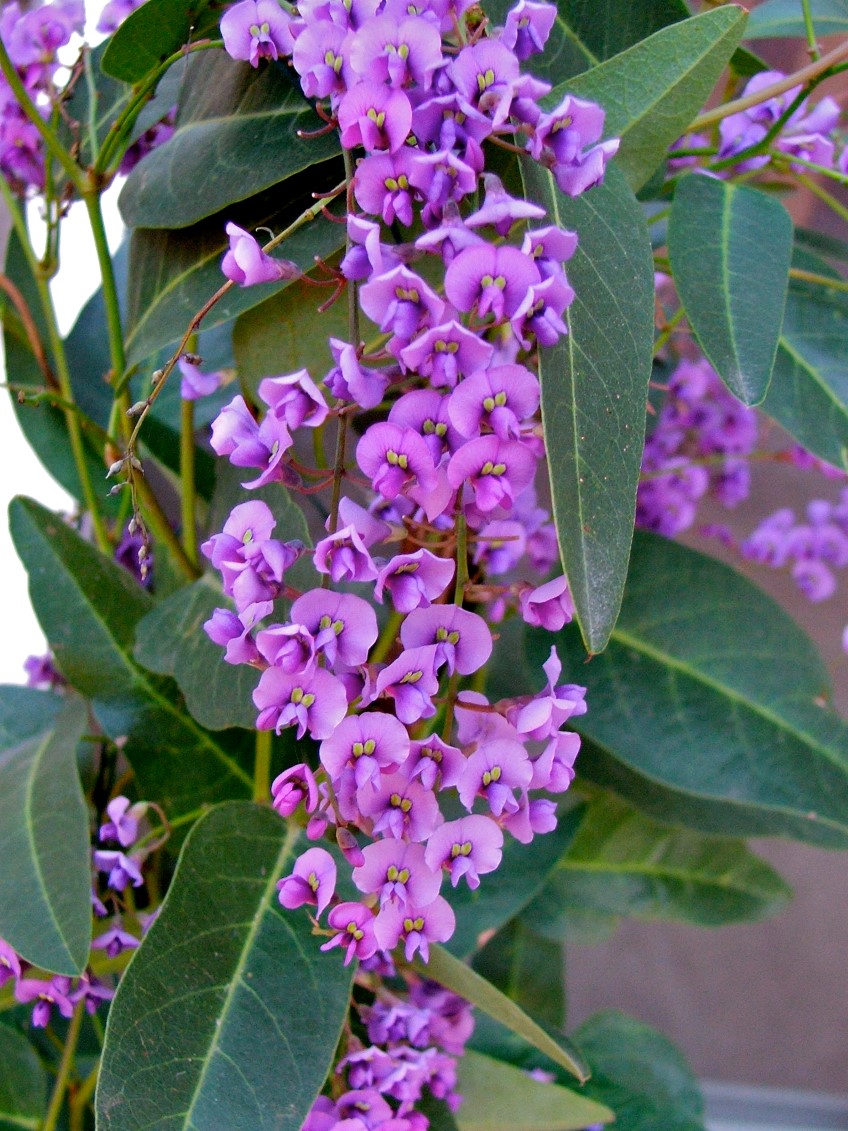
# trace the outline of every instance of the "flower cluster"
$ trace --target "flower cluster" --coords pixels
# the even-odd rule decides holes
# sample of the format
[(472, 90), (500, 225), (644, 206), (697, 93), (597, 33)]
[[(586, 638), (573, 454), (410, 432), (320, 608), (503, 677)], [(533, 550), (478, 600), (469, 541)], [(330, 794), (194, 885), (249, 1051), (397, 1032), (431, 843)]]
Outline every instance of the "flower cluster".
[(757, 414), (743, 405), (729, 393), (706, 359), (681, 361), (669, 378), (666, 395), (645, 445), (637, 504), (636, 523), (671, 538), (689, 528), (694, 523), (699, 501), (709, 492), (727, 507), (734, 507), (748, 496), (750, 484), (749, 456), (756, 446), (759, 432)]
[[(60, 65), (57, 56), (58, 50), (69, 42), (73, 34), (82, 32), (85, 17), (83, 0), (57, 0), (39, 7), (19, 4), (15, 0), (4, 6), (0, 20), (0, 36), (31, 100), (46, 119), (57, 98), (56, 73)], [(41, 135), (20, 106), (12, 89), (4, 78), (0, 76), (0, 172), (19, 192), (28, 189), (41, 190), (44, 186), (44, 156)]]
[[(311, 561), (322, 583), (304, 592), (291, 587), (287, 573), (304, 552), (302, 544), (275, 538), (275, 516), (263, 501), (242, 502), (204, 547), (236, 609), (219, 609), (205, 627), (232, 663), (249, 663), (262, 671), (254, 696), (260, 730), (290, 727), (318, 742), (317, 763), (290, 766), (272, 784), (274, 806), (285, 816), (303, 811), (313, 841), (333, 834), (351, 869), (360, 900), (338, 898), (336, 858), (323, 847), (310, 848), (279, 886), (285, 907), (309, 906), (326, 919), (324, 947), (368, 962), (402, 944), (407, 959), (450, 937), (456, 924), (441, 883), (477, 885), (500, 864), (505, 835), (525, 843), (556, 826), (554, 795), (569, 787), (580, 739), (565, 724), (585, 711), (584, 688), (560, 683), (561, 664), (552, 648), (542, 692), (492, 703), (479, 689), (494, 644), (490, 624), (515, 611), (531, 624), (558, 630), (573, 614), (564, 576), (540, 584), (491, 578), (510, 573), (525, 556), (544, 576), (559, 560), (550, 515), (536, 503), (535, 482), (545, 454), (537, 418), (540, 385), (532, 368), (538, 351), (568, 332), (562, 317), (573, 296), (563, 265), (576, 248), (576, 234), (542, 223), (545, 210), (512, 195), (485, 169), (483, 143), (510, 137), (551, 170), (562, 190), (575, 195), (599, 181), (617, 142), (598, 143), (604, 122), (600, 107), (569, 97), (548, 113), (538, 105), (550, 87), (520, 72), (519, 61), (542, 47), (555, 15), (553, 6), (520, 0), (500, 29), (466, 31), (465, 6), (434, 0), (415, 9), (375, 1), (303, 3), (295, 19), (268, 0), (241, 0), (221, 20), (229, 54), (250, 62), (290, 55), (307, 97), (318, 99), (346, 149), (362, 150), (350, 185), (347, 252), (341, 267), (351, 297), (376, 327), (377, 343), (368, 353), (361, 341), (330, 340), (335, 366), (317, 382), (306, 371), (265, 378), (258, 386), (261, 417), (239, 395), (214, 421), (212, 443), (217, 453), (256, 473), (245, 488), (280, 482), (299, 489), (305, 470), (292, 455), (298, 428), (347, 427), (352, 411), (384, 407), (355, 444), (355, 464), (371, 491), (370, 500), (337, 493)], [(232, 225), (224, 272), (244, 285), (265, 281), (281, 268), (247, 234)], [(381, 634), (373, 602), (395, 609)], [(282, 598), (287, 617), (268, 624)], [(354, 477), (339, 464), (337, 485)], [(347, 590), (367, 586), (371, 600)]]

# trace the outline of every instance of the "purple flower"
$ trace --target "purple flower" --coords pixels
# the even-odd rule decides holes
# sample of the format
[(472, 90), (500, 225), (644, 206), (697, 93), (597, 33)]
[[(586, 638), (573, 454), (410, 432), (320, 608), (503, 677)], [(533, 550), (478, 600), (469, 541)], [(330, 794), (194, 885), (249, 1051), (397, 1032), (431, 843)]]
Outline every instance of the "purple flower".
[(443, 593), (453, 578), (455, 567), (453, 559), (442, 559), (424, 548), (413, 553), (394, 556), (378, 573), (374, 593), (376, 599), (382, 603), (384, 593), (387, 589), (398, 612), (409, 613), (416, 609), (428, 606)]
[(129, 15), (139, 7), (143, 0), (110, 0), (101, 11), (96, 27), (97, 31), (110, 36)]
[(461, 99), (473, 109), (477, 109), (490, 118), (495, 126), (502, 124), (508, 116), (513, 95), (513, 88), (519, 77), (519, 63), (514, 53), (501, 43), (491, 39), (481, 39), (477, 43), (463, 48), (449, 66), (448, 73)]
[(483, 815), (471, 815), (442, 825), (435, 830), (428, 840), (425, 857), (430, 867), (434, 869), (447, 868), (450, 874), (452, 886), (456, 887), (464, 875), (471, 890), (479, 887), (480, 875), (496, 870), (502, 860), (503, 832), (492, 819)]
[(557, 10), (554, 4), (533, 2), (533, 0), (521, 0), (508, 12), (500, 41), (507, 47), (511, 49), (520, 61), (543, 50), (556, 18)]
[(388, 14), (381, 14), (365, 22), (354, 35), (350, 51), (350, 66), (356, 75), (370, 82), (385, 83), (397, 88), (413, 84), (425, 90), (430, 89), (434, 73), (442, 64), (441, 36), (433, 24), (416, 16), (398, 19)]
[(100, 841), (116, 840), (124, 847), (129, 847), (137, 839), (139, 820), (145, 815), (147, 808), (146, 802), (131, 804), (128, 798), (124, 796), (118, 796), (109, 802), (106, 808), (106, 812), (109, 819), (100, 827), (99, 836)]
[(455, 912), (443, 897), (439, 896), (428, 906), (423, 908), (407, 907), (404, 911), (392, 903), (382, 909), (375, 923), (375, 932), (381, 949), (389, 950), (403, 940), (406, 960), (411, 961), (416, 952), (420, 952), (422, 959), (426, 964), (429, 958), (429, 942), (446, 942), (454, 933), (456, 926)]
[(345, 770), (353, 768), (356, 789), (370, 783), (373, 788), (379, 787), (381, 771), (395, 772), (408, 756), (410, 747), (409, 736), (404, 726), (393, 716), (380, 712), (367, 712), (363, 714), (345, 717), (330, 737), (322, 742), (319, 753), (321, 763), (334, 781), (339, 779)]
[(294, 813), (303, 802), (306, 813), (313, 813), (318, 806), (319, 798), (317, 782), (311, 769), (304, 763), (300, 763), (286, 769), (274, 779), (271, 785), (272, 800), (273, 806), (281, 816), (287, 817)]
[(406, 147), (396, 153), (390, 154), (374, 154), (365, 158), (357, 168), (354, 184), (355, 198), (363, 210), (381, 216), (385, 224), (392, 224), (396, 219), (406, 226), (410, 226), (414, 220), (413, 203), (414, 191), (409, 179), (413, 166), (412, 152)]
[(220, 25), (226, 51), (233, 59), (247, 61), (257, 68), (260, 58), (266, 57), (275, 60), (281, 55), (290, 55), (294, 45), (291, 29), (291, 18), (275, 0), (241, 0), (224, 13)]
[(305, 593), (292, 604), (291, 617), (293, 622), (304, 626), (314, 638), (316, 651), (325, 654), (330, 665), (334, 666), (339, 663), (355, 666), (367, 662), (368, 653), (379, 634), (375, 611), (367, 602), (355, 595), (335, 593), (325, 589), (314, 589)]
[(321, 573), (329, 574), (334, 583), (345, 580), (361, 582), (373, 580), (377, 575), (377, 568), (357, 528), (351, 524), (339, 528), (336, 532), (320, 540), (316, 545), (314, 550), (313, 563), (316, 570)]
[(431, 454), (423, 438), (410, 428), (404, 428), (387, 421), (371, 425), (357, 444), (356, 460), (363, 473), (371, 480), (374, 490), (385, 498), (392, 499), (414, 482), (425, 492), (433, 491), (437, 483), (436, 470)]
[(104, 950), (109, 958), (114, 958), (126, 950), (137, 948), (139, 944), (139, 940), (131, 934), (123, 930), (118, 922), (106, 932), (94, 938), (91, 944), (92, 948)]
[(374, 931), (374, 917), (370, 909), (357, 902), (344, 902), (331, 909), (328, 915), (328, 925), (337, 932), (335, 936), (322, 945), (320, 949), (326, 951), (338, 946), (345, 948), (344, 965), (348, 965), (354, 958), (365, 959), (371, 957), (379, 947)]
[(11, 946), (4, 940), (0, 938), (0, 988), (10, 980), (19, 978), (21, 974), (21, 966), (19, 958), (17, 954)]
[(285, 625), (279, 624), (272, 625), (257, 634), (255, 649), (268, 663), (290, 674), (305, 672), (314, 665), (316, 653), (315, 640), (311, 633), (301, 624), (294, 623)]
[(296, 861), (291, 875), (279, 881), (277, 885), (279, 903), (290, 910), (305, 905), (316, 905), (318, 917), (329, 905), (335, 891), (337, 872), (336, 864), (329, 852), (320, 848), (312, 848), (303, 853)]
[(520, 431), (520, 424), (534, 414), (538, 408), (540, 393), (538, 380), (529, 370), (519, 365), (504, 365), (478, 371), (465, 379), (450, 396), (449, 415), (454, 426), (461, 435), (470, 438), (478, 436), (483, 424), (487, 424), (499, 438), (505, 440), (518, 438)]
[(372, 699), (384, 696), (394, 699), (396, 714), (402, 722), (409, 724), (437, 713), (431, 699), (438, 692), (439, 682), (435, 669), (436, 646), (430, 646), (406, 650), (392, 663), (382, 670), (377, 677)]
[(560, 337), (567, 335), (568, 329), (561, 316), (574, 299), (574, 292), (563, 276), (551, 276), (532, 286), (510, 320), (517, 339), (526, 350), (532, 346), (532, 337), (541, 345), (547, 347), (554, 346)]
[[(263, 251), (254, 237), (233, 223), (228, 221), (225, 229), (229, 238), (229, 248), (222, 261), (222, 270), (227, 278), (243, 287), (264, 283), (298, 278), (302, 273), (299, 267), (291, 261), (274, 259)], [(277, 8), (275, 0), (258, 0), (258, 3), (266, 3)], [(242, 3), (255, 4), (255, 0), (242, 0)], [(230, 14), (236, 9), (230, 9)]]
[(477, 795), (484, 796), (494, 816), (508, 815), (517, 810), (518, 806), (513, 793), (515, 789), (527, 790), (532, 777), (532, 769), (526, 750), (520, 743), (507, 739), (496, 739), (479, 746), (469, 757), (458, 787), (460, 799), (470, 813)]
[(324, 669), (315, 669), (311, 672), (290, 674), (273, 667), (264, 671), (253, 694), (253, 702), (260, 712), (256, 725), (259, 730), (275, 729), (278, 734), (286, 726), (297, 725), (297, 738), (302, 738), (307, 731), (314, 738), (319, 740), (330, 736), (347, 711), (347, 695), (343, 683)]
[(573, 619), (574, 607), (565, 576), (561, 575), (538, 587), (522, 589), (520, 596), (520, 602), (522, 619), (528, 624), (543, 627), (550, 632), (556, 632)]
[(533, 260), (517, 249), (508, 245), (494, 246), (488, 245), (464, 249), (452, 260), (445, 276), (445, 293), (452, 303), (461, 311), (470, 311), (475, 308), (480, 319), (492, 312), (496, 322), (511, 317), (524, 300), (530, 287), (542, 281), (538, 269)]
[(482, 207), (467, 217), (465, 222), (471, 228), (487, 225), (493, 226), (500, 236), (507, 236), (512, 226), (516, 221), (526, 219), (542, 219), (546, 214), (545, 209), (528, 201), (515, 198), (508, 194), (499, 178), (493, 174), (484, 174), (485, 199)]
[(48, 1025), (53, 1007), (57, 1008), (62, 1017), (70, 1020), (74, 1011), (74, 1006), (69, 994), (72, 981), (66, 977), (55, 977), (47, 981), (33, 978), (19, 979), (15, 989), (15, 999), (22, 1004), (36, 1002), (32, 1016), (33, 1027), (42, 1028)]
[(203, 623), (203, 629), (212, 641), (225, 649), (224, 660), (231, 665), (254, 664), (261, 659), (251, 632), (253, 618), (246, 626), (239, 617), (229, 609), (217, 608), (210, 619)]
[(312, 99), (321, 99), (342, 94), (346, 89), (349, 70), (347, 59), (350, 44), (348, 29), (330, 20), (317, 20), (307, 26), (297, 35), (292, 52), (292, 62), (301, 79), (301, 86), (306, 97)]
[(105, 850), (94, 850), (93, 855), (93, 862), (98, 871), (109, 872), (108, 886), (117, 891), (123, 891), (131, 882), (133, 887), (143, 886), (144, 880), (139, 867), (140, 861), (137, 857), (132, 855), (128, 856), (119, 851)]
[(441, 884), (440, 872), (431, 868), (425, 861), (425, 852), (423, 844), (387, 838), (365, 846), (363, 850), (364, 863), (353, 870), (353, 880), (357, 888), (365, 894), (379, 893), (381, 908), (393, 903), (403, 910), (410, 906), (425, 907), (432, 903), (438, 894)]
[(371, 368), (362, 365), (353, 346), (338, 339), (330, 338), (329, 343), (336, 366), (324, 377), (324, 383), (332, 395), (342, 400), (353, 401), (364, 409), (376, 408), (381, 402), (391, 377), (390, 371)]
[(228, 457), (233, 466), (263, 468), (262, 474), (254, 482), (241, 484), (246, 487), (258, 487), (272, 481), (284, 480), (289, 476), (282, 463), (283, 457), (293, 442), (285, 421), (270, 413), (258, 424), (240, 395), (223, 408), (212, 424), (211, 444), (217, 455)]
[(389, 332), (403, 345), (409, 343), (419, 329), (438, 323), (445, 314), (445, 304), (420, 276), (401, 265), (386, 273), (373, 278), (362, 287), (360, 294), (362, 309), (384, 332)]
[(494, 436), (485, 436), (469, 441), (452, 456), (447, 471), (448, 480), (453, 489), (458, 489), (466, 482), (470, 482), (474, 490), (476, 507), (484, 514), (498, 507), (510, 509), (516, 495), (531, 483), (535, 473), (536, 459), (526, 445), (517, 441), (503, 441)]
[(488, 365), (493, 355), (493, 347), (468, 330), (454, 319), (422, 333), (400, 352), (400, 361), (405, 368), (429, 379), (429, 384), (434, 387), (454, 388), (460, 375), (466, 376)]
[(576, 196), (603, 180), (606, 164), (618, 151), (619, 139), (611, 139), (586, 150), (586, 146), (598, 141), (603, 131), (604, 111), (596, 104), (567, 94), (557, 108), (539, 118), (528, 148), (532, 156), (551, 169), (561, 190), (571, 196)]
[(412, 109), (409, 99), (403, 91), (388, 87), (382, 83), (360, 81), (342, 96), (338, 109), (338, 118), (342, 145), (349, 149), (361, 145), (369, 152), (380, 151), (397, 152), (404, 144), (409, 134), (412, 122)]
[(263, 378), (258, 387), (258, 393), (276, 418), (285, 422), (289, 429), (295, 430), (301, 427), (318, 427), (324, 423), (329, 411), (325, 399), (304, 368), (294, 373), (282, 376)]
[(490, 630), (482, 617), (454, 605), (441, 604), (411, 611), (401, 626), (401, 638), (404, 648), (413, 648), (436, 644), (436, 666), (446, 663), (451, 675), (455, 670), (464, 675), (473, 674), (485, 665), (492, 653), (492, 639)]
[(465, 764), (465, 757), (459, 749), (444, 742), (436, 735), (432, 735), (425, 739), (411, 743), (409, 757), (405, 764), (404, 769), (410, 779), (418, 778), (427, 789), (445, 789), (457, 785)]
[(210, 395), (217, 391), (222, 381), (222, 374), (218, 372), (203, 374), (200, 370), (199, 365), (187, 361), (185, 357), (180, 357), (177, 362), (181, 375), (181, 390), (180, 395), (183, 400), (193, 401)]
[(426, 841), (443, 820), (435, 795), (418, 781), (409, 781), (402, 771), (391, 775), (384, 775), (378, 790), (360, 789), (357, 793), (357, 799), (363, 815), (374, 819), (373, 836), (382, 836), (396, 840)]

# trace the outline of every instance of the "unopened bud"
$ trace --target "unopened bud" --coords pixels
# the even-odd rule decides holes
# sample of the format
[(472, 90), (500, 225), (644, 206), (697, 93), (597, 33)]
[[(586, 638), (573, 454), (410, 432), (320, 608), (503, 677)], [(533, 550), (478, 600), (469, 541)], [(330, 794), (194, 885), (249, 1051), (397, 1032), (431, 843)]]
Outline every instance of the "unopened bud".
[(164, 376), (164, 369), (158, 369), (154, 371), (151, 377), (151, 382), (153, 386), (157, 385), (161, 381)]
[(123, 458), (117, 460), (111, 464), (107, 472), (107, 479), (119, 473), (122, 469), (126, 460)]
[(136, 518), (133, 516), (130, 520), (127, 527), (129, 536), (131, 536), (135, 534), (138, 528), (138, 524)]
[(113, 486), (108, 493), (109, 496), (114, 496), (119, 494), (127, 485), (127, 481), (121, 481)]
[(143, 545), (139, 547), (137, 555), (139, 563), (143, 563), (148, 556), (148, 551), (147, 546)]
[(148, 406), (148, 400), (144, 400), (134, 403), (126, 412), (127, 417), (135, 417), (141, 415)]
[(137, 457), (133, 456), (130, 459), (131, 466), (136, 470), (143, 472), (143, 466), (141, 461)]
[(349, 864), (353, 867), (360, 867), (365, 861), (364, 855), (354, 835), (346, 827), (339, 827), (336, 831), (336, 838), (337, 844)]
[(195, 353), (187, 352), (182, 355), (185, 362), (191, 365), (198, 366), (202, 365), (202, 357)]

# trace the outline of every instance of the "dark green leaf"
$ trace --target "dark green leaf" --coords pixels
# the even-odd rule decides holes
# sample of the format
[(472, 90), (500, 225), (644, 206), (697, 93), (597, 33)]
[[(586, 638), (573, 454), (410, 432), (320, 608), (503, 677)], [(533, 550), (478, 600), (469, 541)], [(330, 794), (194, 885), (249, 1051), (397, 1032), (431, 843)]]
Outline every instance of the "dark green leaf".
[(6, 1025), (0, 1025), (0, 1131), (37, 1131), (41, 1126), (47, 1103), (47, 1077), (38, 1055), (24, 1035)]
[(64, 704), (54, 696), (24, 688), (2, 687), (0, 691), (0, 824), (3, 846), (3, 865), (0, 871), (0, 935), (31, 964), (67, 977), (81, 974), (87, 963), (91, 934), (89, 846), (88, 816), (76, 768), (76, 746), (87, 725), (85, 704), (74, 696)]
[[(253, 232), (261, 225), (279, 233), (315, 202), (306, 193), (302, 196), (293, 191), (281, 208), (279, 192), (265, 194), (194, 226), (180, 231), (135, 230), (131, 239), (127, 350), (130, 363), (142, 361), (154, 352), (179, 340), (197, 312), (225, 281), (220, 265), (227, 243), (224, 227), (228, 219)], [(344, 227), (320, 217), (296, 232), (281, 246), (279, 254), (298, 263), (305, 271), (311, 267), (315, 256), (330, 258), (344, 243)], [(289, 285), (280, 282), (231, 289), (215, 306), (202, 324), (207, 330), (227, 322)], [(331, 162), (314, 169), (309, 186), (317, 191), (332, 188), (339, 179)]]
[[(578, 757), (578, 771), (663, 821), (721, 834), (784, 836), (833, 847), (848, 846), (848, 727), (827, 704), (830, 692), (828, 675), (812, 643), (779, 606), (739, 574), (712, 559), (657, 536), (639, 533), (635, 541), (630, 576), (621, 615), (608, 651), (587, 664), (576, 633), (568, 629), (556, 641), (567, 672), (587, 685), (588, 713), (573, 723), (589, 739)], [(527, 640), (532, 661), (547, 657), (551, 637), (532, 629)]]
[(438, 1100), (430, 1093), (425, 1091), (422, 1097), (415, 1105), (415, 1110), (425, 1116), (428, 1121), (428, 1131), (458, 1131), (458, 1125), (455, 1117), (444, 1100)]
[[(801, 0), (766, 0), (751, 12), (745, 35), (746, 39), (805, 37), (806, 31)], [(817, 36), (840, 34), (848, 30), (848, 3), (844, 0), (810, 0), (810, 9)]]
[(564, 1035), (534, 1020), (512, 1000), (441, 946), (435, 945), (430, 947), (428, 964), (417, 961), (413, 964), (418, 972), (456, 993), (530, 1044), (581, 1081), (586, 1080), (586, 1070), (579, 1053)]
[(645, 183), (663, 159), (668, 147), (683, 134), (708, 97), (740, 41), (746, 13), (732, 4), (669, 26), (590, 71), (556, 87), (545, 103), (553, 105), (569, 92), (598, 102), (606, 111), (604, 137), (621, 137), (621, 146), (616, 160), (635, 190)]
[(219, 14), (210, 10), (209, 0), (147, 0), (142, 6), (128, 16), (108, 42), (101, 63), (104, 73), (128, 83), (138, 83), (167, 58), (187, 43), (217, 34)]
[[(831, 234), (795, 225), (795, 232), (796, 251), (813, 252), (844, 265), (848, 265), (848, 243)], [(817, 265), (811, 270), (820, 270)], [(797, 265), (793, 260), (793, 266)], [(791, 281), (790, 287), (794, 285)]]
[(457, 929), (448, 946), (454, 955), (467, 956), (477, 947), (479, 936), (498, 929), (521, 911), (539, 891), (567, 848), (580, 822), (580, 810), (573, 810), (561, 816), (555, 832), (534, 838), (528, 846), (507, 837), (497, 875), (481, 881), (480, 887), (472, 891), (464, 882), (444, 893), (457, 914)]
[(246, 63), (238, 63), (222, 52), (204, 52), (190, 61), (186, 76), (186, 92), (173, 137), (146, 157), (129, 176), (118, 201), (127, 226), (146, 228), (183, 228), (281, 182), (293, 174), (336, 155), (340, 148), (335, 130), (320, 138), (300, 138), (297, 131), (319, 129), (322, 123), (282, 65), (255, 69)]
[(592, 1075), (585, 1088), (586, 1094), (611, 1107), (615, 1113), (615, 1131), (704, 1131), (702, 1100), (696, 1079), (682, 1054), (664, 1036), (643, 1023), (615, 1011), (605, 1011), (590, 1018), (579, 1027), (575, 1034), (591, 1065)]
[(289, 870), (299, 849), (297, 828), (285, 825), (272, 810), (247, 803), (229, 803), (216, 808), (195, 825), (185, 843), (172, 884), (160, 914), (122, 979), (109, 1016), (96, 1102), (100, 1131), (135, 1131), (144, 1128), (225, 1129), (229, 1131), (298, 1131), (327, 1074), (347, 1015), (353, 969), (344, 967), (339, 952), (323, 953), (306, 914), (282, 911), (277, 900), (276, 881)]
[(642, 211), (619, 171), (610, 167), (605, 184), (573, 200), (558, 191), (549, 172), (528, 161), (521, 164), (527, 195), (547, 208), (551, 222), (579, 231), (581, 241), (567, 271), (577, 296), (567, 312), (569, 332), (554, 348), (540, 350), (542, 405), (554, 513), (561, 554), (587, 647), (594, 652), (604, 649), (617, 616), (624, 586), (633, 525), (644, 429), (646, 397), (652, 362), (654, 287), (650, 242)]
[(609, 915), (681, 920), (705, 926), (756, 920), (781, 910), (791, 896), (791, 890), (768, 864), (752, 854), (741, 840), (704, 835), (693, 830), (662, 826), (608, 794), (590, 805), (570, 847), (540, 893), (525, 911), (529, 922), (536, 923), (547, 938), (562, 938), (567, 932), (573, 908)]
[(606, 1107), (557, 1084), (538, 1081), (519, 1068), (468, 1049), (458, 1064), (458, 1090), (464, 1099), (455, 1117), (461, 1131), (538, 1131), (583, 1131), (588, 1125), (609, 1122), (614, 1118), (613, 1112)]
[(668, 250), (677, 290), (698, 343), (731, 392), (749, 406), (763, 401), (770, 379), (784, 316), (793, 235), (792, 220), (780, 201), (754, 189), (736, 186), (710, 177), (690, 175), (677, 184), (668, 229)]
[(783, 328), (769, 392), (762, 407), (802, 445), (819, 457), (837, 466), (844, 466), (848, 449), (848, 370), (845, 347), (848, 324), (848, 294), (840, 290), (793, 281), (788, 294)]
[(527, 923), (535, 921), (531, 913), (507, 923), (475, 956), (473, 962), (474, 969), (524, 1009), (549, 1025), (562, 1029), (565, 1021), (564, 954), (562, 945), (536, 933)]
[(152, 601), (129, 574), (85, 542), (65, 523), (32, 500), (17, 498), (10, 506), (10, 526), (16, 547), (29, 575), (29, 592), (37, 616), (63, 674), (91, 702), (102, 727), (110, 737), (125, 739), (124, 751), (134, 768), (144, 795), (162, 804), (171, 816), (190, 811), (202, 803), (249, 795), (253, 780), (240, 761), (250, 754), (239, 732), (218, 738), (203, 730), (181, 709), (173, 683), (146, 674), (131, 658), (136, 625), (152, 608)]
[(259, 671), (247, 665), (231, 665), (224, 661), (224, 650), (209, 639), (202, 626), (212, 615), (215, 609), (228, 604), (223, 595), (209, 580), (202, 579), (185, 589), (181, 589), (155, 606), (139, 624), (136, 636), (135, 658), (142, 666), (160, 674), (173, 676), (185, 698), (188, 711), (201, 725), (213, 730), (236, 726), (248, 729), (255, 727), (256, 711), (252, 701), (252, 693), (258, 681)]
[[(627, 49), (667, 25), (686, 19), (690, 13), (683, 0), (636, 0), (623, 4), (616, 0), (559, 0), (557, 18), (543, 53), (532, 58), (532, 73), (553, 83), (561, 82)], [(502, 24), (511, 5), (510, 0), (487, 0), (483, 7), (494, 22)]]

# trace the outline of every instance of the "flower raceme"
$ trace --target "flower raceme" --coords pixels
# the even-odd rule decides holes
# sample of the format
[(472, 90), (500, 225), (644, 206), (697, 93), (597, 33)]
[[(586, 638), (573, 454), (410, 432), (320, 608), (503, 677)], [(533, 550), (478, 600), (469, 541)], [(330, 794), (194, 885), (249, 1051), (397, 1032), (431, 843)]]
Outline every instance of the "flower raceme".
[[(618, 142), (602, 141), (603, 110), (570, 96), (548, 113), (538, 106), (551, 87), (521, 71), (521, 61), (542, 49), (556, 13), (552, 5), (521, 0), (501, 28), (467, 28), (465, 1), (431, 0), (413, 10), (392, 0), (308, 0), (292, 15), (264, 10), (265, 0), (243, 0), (226, 11), (221, 30), (232, 57), (250, 62), (289, 57), (307, 96), (322, 101), (322, 116), (337, 125), (342, 146), (354, 152), (343, 276), (379, 343), (367, 354), (361, 341), (330, 340), (334, 367), (323, 375), (300, 372), (266, 377), (257, 387), (262, 413), (237, 396), (212, 425), (216, 453), (259, 474), (245, 488), (280, 482), (298, 491), (305, 468), (293, 458), (298, 433), (360, 409), (377, 413), (351, 449), (356, 467), (339, 466), (326, 532), (312, 553), (314, 588), (292, 589), (286, 572), (305, 551), (299, 543), (275, 540), (273, 512), (261, 501), (242, 502), (202, 550), (221, 574), (236, 611), (220, 609), (205, 627), (232, 663), (249, 663), (262, 672), (254, 696), (260, 730), (292, 727), (318, 744), (316, 761), (287, 768), (272, 784), (273, 803), (282, 815), (302, 814), (310, 840), (334, 839), (351, 868), (358, 901), (336, 894), (339, 857), (318, 845), (305, 852), (278, 886), (285, 907), (309, 906), (345, 962), (385, 963), (399, 945), (407, 959), (450, 937), (456, 923), (442, 881), (476, 887), (499, 866), (506, 835), (526, 842), (556, 825), (554, 795), (569, 787), (579, 740), (566, 724), (585, 709), (582, 688), (558, 684), (560, 665), (554, 649), (541, 693), (494, 702), (475, 690), (493, 653), (492, 625), (509, 615), (557, 630), (572, 617), (566, 578), (544, 580), (558, 559), (551, 517), (536, 504), (535, 486), (546, 456), (538, 422), (537, 353), (568, 332), (563, 317), (574, 295), (564, 270), (579, 236), (545, 223), (545, 209), (512, 195), (486, 167), (486, 142), (517, 147), (549, 168), (563, 191), (576, 195), (600, 181)], [(263, 255), (253, 237), (228, 224), (231, 243), (223, 272), (243, 286), (292, 276), (297, 269)], [(540, 579), (494, 583), (527, 560)], [(395, 615), (380, 629), (372, 602), (390, 606)], [(358, 1060), (357, 1079), (375, 1081)], [(368, 488), (345, 489), (362, 476)]]

